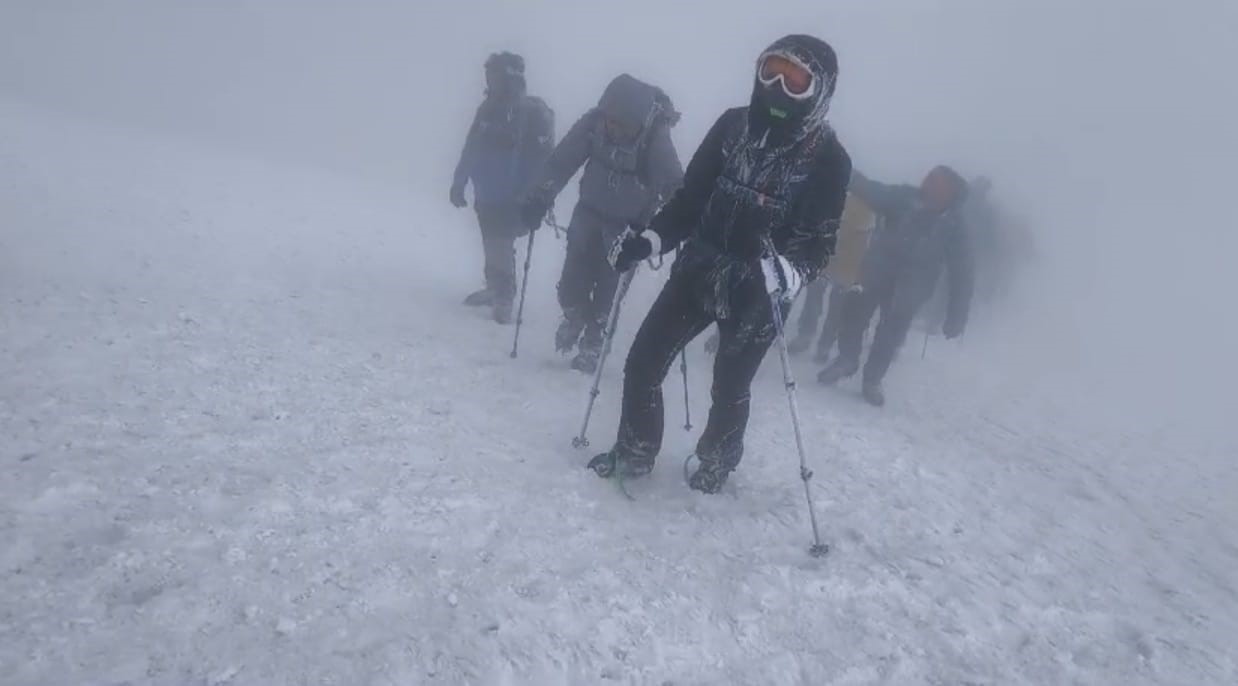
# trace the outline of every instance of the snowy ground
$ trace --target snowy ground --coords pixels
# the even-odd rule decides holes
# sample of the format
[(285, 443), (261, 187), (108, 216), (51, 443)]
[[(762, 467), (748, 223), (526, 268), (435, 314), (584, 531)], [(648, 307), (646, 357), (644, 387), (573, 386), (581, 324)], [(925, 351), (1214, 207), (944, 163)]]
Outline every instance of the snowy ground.
[[(973, 361), (975, 350), (935, 343), (926, 362), (908, 354), (890, 383), (891, 407), (872, 411), (847, 391), (802, 387), (821, 520), (834, 551), (824, 561), (807, 557), (808, 527), (776, 361), (771, 355), (757, 385), (748, 456), (725, 495), (709, 498), (688, 492), (679, 473), (693, 436), (681, 430), (677, 390), (668, 396), (669, 450), (639, 502), (631, 503), (581, 468), (588, 455), (571, 449), (588, 383), (551, 352), (554, 274), (563, 247), (540, 233), (524, 350), (517, 362), (507, 358), (510, 333), (457, 303), (477, 283), (478, 245), (468, 213), (452, 213), (435, 188), (429, 197), (208, 151), (185, 142), (99, 128), (5, 103), (0, 108), (0, 682), (6, 684), (586, 684), (1238, 684), (1238, 521), (1233, 442), (1186, 441), (1162, 428), (1079, 416), (1087, 395)], [(602, 447), (615, 429), (618, 374), (608, 372), (592, 437)], [(661, 277), (644, 274), (623, 322), (628, 336)], [(705, 357), (692, 349), (694, 415), (706, 410)]]

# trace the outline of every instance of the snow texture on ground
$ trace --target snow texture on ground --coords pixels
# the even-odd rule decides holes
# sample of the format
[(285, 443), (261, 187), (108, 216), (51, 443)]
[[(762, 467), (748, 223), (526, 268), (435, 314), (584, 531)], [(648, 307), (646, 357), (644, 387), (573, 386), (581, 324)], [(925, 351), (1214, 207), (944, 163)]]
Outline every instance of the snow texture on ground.
[[(809, 530), (776, 356), (770, 355), (756, 386), (747, 458), (724, 495), (706, 498), (685, 489), (680, 464), (694, 437), (681, 429), (678, 377), (670, 377), (667, 452), (635, 504), (582, 468), (589, 454), (571, 448), (589, 383), (552, 352), (555, 275), (563, 250), (548, 231), (539, 234), (522, 356), (509, 360), (510, 331), (457, 304), (479, 281), (480, 248), (470, 214), (445, 208), (445, 199), (213, 151), (191, 143), (76, 122), (8, 102), (0, 107), (0, 598), (0, 682), (7, 684), (1238, 684), (1238, 525), (1233, 441), (1190, 441), (1159, 427), (1104, 420), (1082, 392), (978, 362), (975, 349), (934, 342), (925, 361), (907, 354), (889, 383), (893, 402), (882, 412), (858, 403), (851, 385), (834, 391), (803, 383), (800, 393), (824, 532), (834, 550), (822, 561), (808, 557)], [(591, 437), (599, 449), (614, 435), (620, 363), (608, 368)], [(645, 272), (634, 290), (617, 344), (618, 358), (663, 276)], [(698, 344), (691, 349), (693, 411), (699, 423), (707, 408), (707, 360)], [(798, 360), (796, 372), (807, 381), (816, 369)]]

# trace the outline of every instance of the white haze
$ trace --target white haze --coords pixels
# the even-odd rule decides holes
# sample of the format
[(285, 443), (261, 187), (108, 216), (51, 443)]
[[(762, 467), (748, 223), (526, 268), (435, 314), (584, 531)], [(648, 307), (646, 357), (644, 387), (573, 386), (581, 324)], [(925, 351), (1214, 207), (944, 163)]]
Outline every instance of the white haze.
[[(995, 179), (994, 195), (1009, 212), (1025, 219), (1036, 235), (1037, 260), (1001, 312), (978, 315), (966, 337), (956, 344), (935, 341), (932, 346), (953, 346), (917, 368), (918, 349), (898, 363), (934, 380), (927, 390), (901, 397), (899, 379), (891, 378), (892, 406), (882, 415), (824, 405), (825, 391), (804, 392), (799, 402), (808, 409), (825, 407), (846, 426), (812, 428), (843, 446), (831, 460), (830, 509), (841, 518), (831, 524), (831, 534), (862, 553), (830, 570), (845, 580), (848, 570), (886, 589), (880, 592), (857, 582), (857, 602), (881, 601), (873, 634), (858, 632), (852, 638), (866, 646), (870, 636), (899, 634), (900, 618), (912, 621), (946, 611), (911, 581), (874, 577), (897, 567), (885, 559), (909, 559), (927, 529), (935, 536), (931, 550), (951, 550), (958, 532), (948, 534), (952, 517), (969, 531), (988, 528), (972, 550), (960, 545), (959, 557), (981, 560), (968, 568), (920, 570), (931, 580), (945, 579), (952, 594), (955, 577), (984, 577), (991, 585), (1059, 589), (1080, 614), (1072, 615), (1046, 603), (1026, 602), (1013, 616), (1055, 627), (1037, 635), (1046, 654), (1027, 658), (1027, 683), (1066, 683), (1071, 673), (1091, 677), (1122, 672), (1038, 672), (1039, 664), (1069, 663), (1079, 655), (1060, 649), (1060, 636), (1072, 636), (1080, 619), (1109, 617), (1095, 607), (1120, 604), (1132, 588), (1131, 607), (1151, 636), (1164, 626), (1164, 644), (1155, 646), (1159, 664), (1178, 664), (1164, 656), (1199, 652), (1202, 674), (1234, 673), (1234, 660), (1223, 635), (1208, 649), (1198, 647), (1211, 624), (1162, 607), (1209, 606), (1226, 620), (1232, 592), (1232, 534), (1238, 515), (1232, 495), (1238, 488), (1238, 432), (1234, 427), (1238, 340), (1238, 271), (1231, 265), (1238, 253), (1238, 218), (1233, 202), (1238, 160), (1238, 96), (1233, 71), (1238, 62), (1238, 5), (1231, 0), (1148, 1), (1118, 0), (819, 0), (681, 2), (641, 0), (602, 3), (588, 0), (325, 1), (317, 0), (1, 0), (0, 5), (0, 106), (12, 101), (21, 112), (49, 112), (49, 123), (75, 117), (87, 131), (121, 129), (134, 136), (115, 140), (183, 141), (259, 162), (252, 167), (203, 164), (202, 169), (250, 169), (202, 193), (196, 221), (223, 236), (215, 249), (243, 253), (248, 232), (261, 233), (261, 221), (288, 219), (268, 205), (279, 202), (278, 193), (252, 218), (238, 188), (247, 179), (262, 179), (267, 161), (327, 169), (348, 188), (340, 198), (388, 198), (385, 207), (331, 207), (343, 220), (398, 215), (406, 207), (408, 227), (440, 221), (442, 233), (474, 232), (470, 215), (448, 208), (448, 189), (456, 157), (483, 88), (481, 63), (492, 51), (513, 50), (526, 56), (530, 91), (546, 99), (555, 110), (559, 135), (595, 101), (608, 80), (621, 70), (664, 87), (684, 116), (673, 135), (685, 162), (723, 107), (747, 104), (755, 55), (772, 40), (786, 33), (812, 33), (829, 41), (840, 54), (841, 74), (831, 117), (858, 168), (879, 180), (915, 182), (934, 164), (949, 162), (969, 178), (982, 173)], [(476, 394), (461, 393), (455, 408), (431, 407), (428, 420), (366, 428), (359, 413), (357, 432), (390, 433), (375, 439), (377, 458), (357, 469), (383, 486), (393, 463), (381, 451), (384, 440), (427, 450), (436, 441), (458, 448), (460, 472), (488, 485), (541, 479), (523, 464), (484, 465), (479, 460), (507, 460), (509, 449), (534, 451), (574, 429), (579, 379), (522, 358), (508, 380), (523, 395), (530, 383), (545, 384), (547, 398), (518, 398), (537, 409), (528, 416), (498, 412), (515, 392), (508, 386), (495, 395), (480, 379), (496, 367), (485, 367), (460, 382)], [(759, 510), (779, 492), (757, 476), (783, 467), (752, 459), (744, 497), (673, 512), (682, 532), (706, 531), (675, 552), (688, 570), (697, 562), (764, 569), (717, 547), (735, 531), (750, 538), (737, 545), (757, 547), (756, 559), (784, 532)], [(366, 323), (417, 317), (421, 312), (405, 309), (409, 291), (416, 291), (419, 304), (442, 316), (456, 316), (457, 310), (425, 304), (457, 286), (447, 268), (480, 262), (480, 254), (452, 255), (430, 264), (420, 255), (408, 255), (412, 267), (367, 279), (350, 268), (366, 261), (353, 254), (332, 264), (330, 277), (390, 290), (364, 298)], [(609, 539), (609, 529), (585, 534), (555, 527), (606, 525), (609, 504), (581, 504), (591, 492), (564, 506), (593, 519), (560, 522), (557, 509), (522, 527), (525, 503), (525, 494), (495, 491), (461, 496), (449, 490), (441, 506), (462, 508), (459, 521), (493, 521), (518, 528), (515, 542), (542, 532), (564, 537), (531, 550), (552, 560), (563, 543), (566, 565), (591, 534)], [(9, 308), (8, 288), (33, 274), (52, 281), (92, 258), (93, 247), (108, 245), (108, 233), (76, 232), (92, 221), (79, 219), (47, 230), (66, 230), (72, 248), (40, 246), (42, 226), (0, 225), (0, 282)], [(383, 398), (343, 377), (322, 377), (299, 367), (300, 360), (328, 362), (314, 341), (296, 342), (283, 360), (291, 377), (284, 391), (323, 395), (321, 415), (305, 412), (304, 423), (327, 425), (340, 418), (331, 400), (382, 404)], [(393, 365), (412, 349), (429, 357), (422, 378), (398, 366), (389, 378), (369, 380), (390, 398), (401, 398), (388, 388), (423, 382), (441, 370), (457, 370), (476, 352), (467, 346), (448, 361), (434, 356), (459, 352), (441, 341), (477, 323), (459, 315), (421, 347), (404, 349), (387, 340), (382, 363), (365, 352), (365, 365)], [(36, 216), (53, 223), (57, 203), (76, 208), (71, 194), (90, 198), (82, 207), (94, 207), (101, 192), (83, 185), (59, 185), (56, 175), (18, 159), (15, 167), (35, 169), (21, 179), (0, 178), (0, 191), (34, 186), (47, 194), (10, 214), (0, 206), (0, 217)], [(1000, 432), (973, 440), (969, 433), (986, 431), (985, 416), (970, 424), (958, 416), (968, 403), (953, 404), (961, 389), (993, 393), (1003, 412), (1014, 406), (1021, 417), (998, 415), (1020, 439), (1016, 452), (1066, 444), (1070, 457), (1048, 452), (1018, 463), (1004, 451)], [(44, 553), (41, 542), (62, 533), (54, 528), (55, 501), (0, 507), (3, 520), (22, 507), (21, 543), (1, 553), (30, 566)], [(301, 301), (267, 319), (242, 306), (221, 311), (243, 313), (256, 332), (250, 340), (288, 344), (278, 324), (293, 321), (321, 303)], [(786, 446), (768, 438), (785, 428), (782, 401), (767, 388), (754, 395), (754, 432), (761, 432), (761, 447)], [(995, 644), (1015, 643), (1019, 637), (994, 630), (997, 623), (1010, 632), (1019, 627), (977, 611), (970, 625), (976, 632), (959, 639), (964, 654), (993, 636)], [(288, 471), (305, 482), (297, 446), (268, 445), (258, 472)], [(538, 264), (537, 312), (541, 329), (553, 328), (552, 273), (559, 265)], [(386, 555), (387, 532), (358, 527), (342, 553)], [(1021, 559), (1019, 551), (1045, 531), (1067, 538), (1067, 555)], [(545, 646), (570, 624), (555, 605), (527, 634), (538, 638), (527, 645)], [(673, 576), (640, 588), (626, 576), (600, 588), (638, 598), (685, 581)], [(161, 244), (174, 268), (189, 267), (195, 243), (169, 231)], [(90, 473), (108, 462), (37, 462), (23, 474)], [(60, 631), (50, 623), (25, 632), (7, 611), (0, 611), (0, 634), (31, 640)], [(1058, 415), (1033, 411), (1047, 394), (1069, 409), (1071, 427), (1060, 441), (1053, 435)], [(323, 320), (351, 315), (353, 292), (342, 286), (317, 313)], [(1155, 558), (1146, 566), (1172, 590), (1180, 579), (1190, 589), (1161, 595), (1139, 591), (1145, 555)], [(250, 454), (231, 445), (208, 454), (223, 460), (243, 478)], [(36, 422), (14, 419), (4, 426), (33, 445), (44, 439)], [(125, 449), (100, 450), (123, 467), (114, 475), (125, 490), (139, 479), (129, 472)], [(30, 388), (73, 386), (77, 377), (66, 372), (64, 380), (35, 370)], [(197, 469), (173, 441), (164, 458), (172, 472)], [(1099, 590), (1095, 606), (1082, 599), (1094, 573), (1122, 577)], [(1057, 502), (1057, 492), (1081, 484), (1099, 497)], [(420, 502), (402, 502), (382, 501), (401, 516), (421, 517)], [(557, 475), (547, 492), (561, 495), (578, 486), (574, 475)], [(638, 510), (633, 518), (661, 536), (656, 510)], [(963, 361), (958, 368), (997, 378), (959, 378), (948, 363), (934, 366), (939, 359)], [(436, 427), (469, 420), (494, 423), (439, 434)], [(101, 164), (126, 164), (110, 139), (99, 148), (110, 153)], [(362, 569), (358, 585), (374, 584), (376, 606), (382, 608), (382, 579), (366, 578)], [(805, 609), (823, 627), (851, 627), (813, 609)], [(93, 168), (63, 171), (73, 182), (103, 175)], [(599, 550), (617, 569), (633, 562), (616, 551)], [(39, 307), (27, 302), (4, 312), (13, 321)], [(868, 531), (870, 540), (846, 540), (842, 525)], [(1057, 587), (1050, 577), (1062, 570), (1077, 570), (1077, 577)], [(19, 404), (14, 385), (0, 387), (8, 408)], [(290, 262), (316, 253), (313, 245), (282, 255)], [(17, 479), (18, 466), (9, 482), (15, 503), (26, 483)], [(912, 664), (920, 646), (912, 630), (905, 655)], [(2, 568), (5, 584), (36, 583)], [(1121, 428), (1092, 441), (1091, 425)], [(661, 635), (690, 636), (691, 623), (666, 630)], [(472, 548), (460, 547), (460, 569), (473, 563)], [(208, 211), (212, 194), (229, 197), (213, 215)], [(288, 217), (323, 207), (306, 197), (307, 210), (289, 207)], [(1073, 513), (1096, 513), (1098, 522), (1071, 521)], [(1027, 485), (1027, 502), (989, 502), (1003, 495), (1016, 500)], [(0, 115), (0, 145), (14, 136)], [(774, 575), (800, 574), (798, 558)], [(72, 155), (49, 150), (49, 168)], [(562, 426), (541, 427), (547, 416), (561, 415)], [(301, 225), (289, 219), (276, 232), (292, 233)], [(506, 434), (529, 433), (527, 442), (508, 442)], [(567, 464), (550, 454), (542, 461), (556, 469)], [(327, 529), (337, 513), (329, 512), (315, 522)], [(164, 163), (144, 147), (145, 165)], [(935, 420), (952, 416), (957, 425), (936, 427)], [(1032, 586), (1036, 563), (1046, 585)], [(106, 301), (106, 295), (85, 294), (82, 302)], [(751, 507), (755, 515), (733, 516), (736, 507)], [(178, 216), (172, 204), (150, 212)], [(1061, 523), (1045, 513), (1061, 504)], [(91, 576), (60, 581), (95, 585)], [(443, 241), (452, 250), (465, 244), (463, 238)], [(1009, 567), (984, 566), (1000, 555)], [(976, 605), (1004, 595), (975, 595)], [(166, 364), (193, 367), (192, 360), (173, 359)], [(437, 561), (426, 564), (427, 578), (438, 572)], [(396, 550), (391, 569), (407, 564)], [(32, 615), (42, 611), (37, 598), (29, 601)], [(574, 193), (569, 190), (559, 204), (570, 207)], [(233, 284), (222, 300), (245, 290)], [(505, 508), (501, 516), (486, 508), (496, 503)], [(321, 267), (306, 257), (306, 273)], [(442, 247), (429, 243), (416, 249), (428, 252)], [(926, 436), (935, 438), (925, 445), (909, 445)], [(56, 426), (77, 427), (71, 416)], [(195, 511), (177, 512), (177, 516), (193, 520)], [(109, 264), (90, 264), (92, 270), (109, 270)], [(362, 235), (385, 236), (386, 227)], [(77, 513), (77, 525), (94, 515)], [(1159, 673), (1173, 684), (1180, 675)], [(0, 337), (20, 335), (0, 327)], [(311, 484), (305, 491), (316, 497), (321, 493)], [(32, 659), (29, 674), (42, 673)], [(949, 412), (931, 407), (939, 399)], [(283, 510), (267, 518), (280, 523)], [(283, 540), (294, 549), (301, 538)], [(119, 491), (102, 497), (129, 498)], [(439, 392), (455, 388), (439, 381)], [(50, 138), (44, 129), (24, 128)], [(383, 257), (397, 263), (405, 254)], [(327, 472), (337, 466), (323, 457)], [(207, 432), (215, 441), (233, 440)], [(800, 628), (802, 616), (787, 625)], [(323, 666), (310, 660), (307, 670)], [(239, 262), (248, 255), (227, 255)], [(185, 394), (196, 401), (196, 388)], [(779, 500), (772, 507), (791, 508)]]
[(998, 198), (1033, 225), (1042, 260), (1027, 285), (1019, 327), (1017, 366), (1065, 376), (1088, 375), (1132, 402), (1131, 412), (1224, 418), (1235, 375), (1231, 352), (1238, 348), (1238, 325), (1229, 301), (1237, 283), (1228, 264), (1237, 247), (1230, 191), (1237, 145), (1230, 66), (1238, 62), (1238, 9), (1222, 0), (1185, 3), (966, 1), (708, 3), (629, 2), (600, 5), (579, 2), (303, 3), (226, 0), (210, 2), (8, 2), (0, 26), (0, 93), (119, 123), (189, 134), (261, 155), (279, 156), (384, 178), (439, 200), (482, 84), (479, 64), (490, 51), (510, 48), (527, 56), (531, 89), (556, 108), (560, 133), (593, 102), (609, 76), (624, 70), (665, 87), (685, 115), (675, 137), (685, 159), (720, 109), (746, 101), (753, 57), (771, 39), (787, 32), (815, 32), (837, 47), (843, 67), (832, 116), (859, 168), (880, 179), (914, 181), (932, 164), (948, 161), (969, 176), (984, 172), (996, 179)]

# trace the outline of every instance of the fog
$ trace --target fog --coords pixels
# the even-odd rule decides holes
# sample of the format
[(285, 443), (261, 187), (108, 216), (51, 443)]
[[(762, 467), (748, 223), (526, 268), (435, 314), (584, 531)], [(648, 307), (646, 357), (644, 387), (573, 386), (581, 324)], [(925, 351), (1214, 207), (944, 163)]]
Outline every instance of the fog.
[[(0, 0), (0, 674), (6, 683), (469, 683), (1050, 684), (1237, 683), (1238, 439), (1234, 418), (1238, 327), (1234, 166), (1238, 158), (1238, 4), (1231, 0), (786, 0), (779, 2), (640, 0)], [(653, 473), (642, 479), (596, 479), (584, 466), (619, 424), (621, 359), (667, 272), (640, 271), (628, 296), (589, 428), (593, 451), (571, 447), (590, 381), (553, 350), (563, 244), (538, 231), (519, 358), (509, 359), (512, 329), (459, 301), (482, 277), (475, 215), (449, 205), (452, 171), (483, 88), (482, 64), (492, 51), (513, 50), (527, 58), (529, 89), (553, 107), (560, 137), (620, 71), (664, 87), (684, 116), (672, 135), (685, 162), (722, 109), (748, 103), (757, 53), (784, 33), (815, 33), (836, 47), (842, 68), (830, 118), (859, 170), (880, 181), (915, 183), (936, 163), (992, 178), (998, 207), (1030, 229), (1035, 249), (1007, 297), (977, 306), (961, 340), (914, 339), (888, 378), (889, 405), (877, 410), (857, 397), (858, 378), (824, 389), (809, 358), (794, 359), (800, 419), (793, 435), (777, 357), (769, 354), (754, 384), (743, 461), (720, 493), (705, 496), (683, 483), (710, 398), (709, 362), (697, 341), (667, 384), (665, 443)], [(810, 558), (807, 493), (831, 553)], [(560, 219), (576, 199), (572, 184), (559, 200)]]
[(128, 127), (190, 136), (249, 154), (342, 170), (444, 203), (452, 165), (482, 89), (481, 63), (489, 52), (509, 48), (527, 57), (530, 89), (554, 107), (560, 134), (595, 100), (608, 78), (623, 70), (664, 87), (685, 116), (674, 136), (685, 160), (722, 108), (746, 102), (754, 57), (771, 39), (788, 32), (816, 33), (836, 46), (842, 69), (832, 117), (858, 168), (881, 180), (915, 182), (931, 164), (950, 162), (966, 175), (989, 174), (1000, 202), (1034, 228), (1039, 259), (1006, 316), (978, 323), (969, 345), (980, 353), (1010, 360), (1010, 369), (1105, 386), (1141, 416), (1223, 419), (1234, 380), (1238, 329), (1231, 299), (1238, 281), (1229, 262), (1237, 249), (1231, 188), (1238, 151), (1231, 66), (1238, 63), (1238, 8), (1225, 0), (1161, 3), (993, 0), (718, 2), (385, 2), (8, 0), (0, 10), (0, 94)]

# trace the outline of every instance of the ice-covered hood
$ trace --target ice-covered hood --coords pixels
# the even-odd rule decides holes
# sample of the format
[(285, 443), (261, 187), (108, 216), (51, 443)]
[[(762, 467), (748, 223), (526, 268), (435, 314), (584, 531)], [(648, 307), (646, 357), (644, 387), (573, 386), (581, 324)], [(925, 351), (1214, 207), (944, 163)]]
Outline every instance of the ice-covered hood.
[[(759, 137), (768, 133), (773, 142), (791, 142), (824, 127), (838, 76), (837, 56), (831, 46), (816, 37), (805, 35), (790, 35), (776, 41), (760, 55), (757, 61), (753, 93), (749, 111), (750, 130)], [(767, 87), (760, 82), (759, 73), (763, 59), (772, 54), (779, 55), (804, 66), (813, 74), (815, 82), (812, 96), (802, 101), (788, 97), (777, 84)]]

